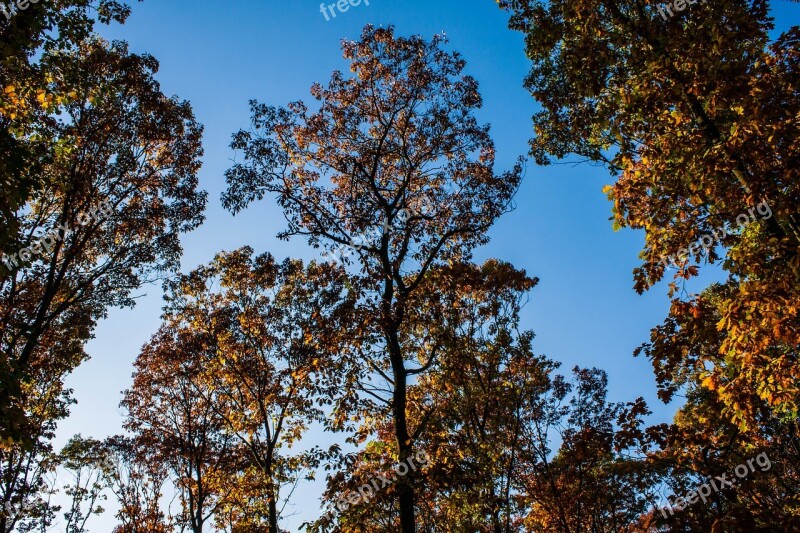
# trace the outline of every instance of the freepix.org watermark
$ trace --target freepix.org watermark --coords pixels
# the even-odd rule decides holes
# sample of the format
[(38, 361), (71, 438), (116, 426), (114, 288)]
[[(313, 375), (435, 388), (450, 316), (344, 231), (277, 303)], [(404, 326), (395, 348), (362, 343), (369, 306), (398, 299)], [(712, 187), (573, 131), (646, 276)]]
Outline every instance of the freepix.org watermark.
[(0, 10), (5, 16), (7, 20), (10, 20), (12, 16), (17, 12), (27, 9), (31, 4), (35, 4), (39, 2), (39, 0), (16, 0), (16, 8), (13, 2), (8, 5), (8, 6), (4, 3), (0, 3)]
[(763, 452), (754, 458), (749, 459), (746, 464), (743, 463), (735, 467), (733, 474), (728, 477), (728, 474), (722, 474), (699, 486), (698, 489), (690, 492), (684, 497), (675, 497), (672, 502), (667, 498), (668, 505), (659, 510), (666, 519), (667, 517), (666, 511), (669, 510), (670, 515), (674, 515), (674, 507), (681, 511), (697, 502), (699, 499), (706, 503), (707, 498), (713, 493), (727, 487), (733, 487), (737, 479), (743, 479), (750, 473), (755, 471), (754, 461), (759, 467), (761, 472), (765, 472), (771, 468), (772, 464), (766, 453)]
[[(38, 237), (30, 246), (22, 248), (15, 253), (10, 255), (3, 254), (0, 259), (9, 271), (10, 271), (29, 261), (34, 256), (52, 252), (53, 247), (57, 241), (66, 239), (71, 232), (71, 230), (67, 224), (58, 224), (53, 230)], [(112, 207), (107, 201), (103, 201), (97, 207), (90, 210), (89, 213), (82, 213), (78, 215), (77, 222), (82, 226), (87, 226), (92, 220), (99, 222), (110, 216), (113, 211)]]
[[(326, 21), (331, 20), (328, 14), (328, 10), (330, 10), (331, 16), (335, 19), (337, 10), (343, 13), (349, 10), (350, 7), (355, 7), (361, 4), (362, 0), (338, 0), (337, 2), (327, 5), (324, 3), (320, 4), (320, 11), (324, 16)], [(363, 0), (364, 4), (368, 6), (370, 5), (369, 0)]]
[[(343, 495), (337, 498), (335, 506), (339, 512), (344, 512), (352, 505), (358, 504), (360, 502), (367, 502), (373, 498), (378, 491), (395, 483), (398, 477), (406, 476), (410, 472), (416, 471), (417, 467), (426, 465), (430, 459), (424, 450), (418, 450), (414, 457), (410, 457), (394, 466), (391, 472), (386, 475), (378, 475), (372, 478), (369, 483), (359, 487), (357, 492), (353, 491), (349, 491)], [(380, 487), (377, 485), (380, 481)]]
[[(680, 249), (678, 253), (670, 256), (663, 256), (660, 261), (665, 268), (677, 268), (687, 260), (689, 256), (697, 255), (702, 249), (706, 255), (712, 247), (726, 236), (729, 231), (724, 225), (715, 229), (709, 234), (704, 234), (687, 248)], [(773, 216), (772, 210), (766, 201), (761, 201), (756, 207), (752, 207), (745, 213), (739, 214), (735, 219), (740, 231), (752, 222), (756, 221), (755, 211), (762, 216), (762, 220), (767, 220)]]
[(671, 3), (667, 3), (663, 5), (658, 5), (657, 10), (664, 20), (668, 20), (667, 13), (669, 13), (669, 17), (675, 16), (672, 10), (674, 7), (675, 11), (682, 11), (689, 5), (693, 5), (698, 3), (706, 3), (706, 0), (675, 0)]

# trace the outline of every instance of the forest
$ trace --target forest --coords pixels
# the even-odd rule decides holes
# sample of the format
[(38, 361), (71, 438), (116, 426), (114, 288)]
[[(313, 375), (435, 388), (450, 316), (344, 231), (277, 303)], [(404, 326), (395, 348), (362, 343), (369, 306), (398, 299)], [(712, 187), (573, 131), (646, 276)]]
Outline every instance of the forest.
[[(122, 0), (18, 0), (0, 12), (0, 532), (462, 533), (800, 532), (800, 69), (800, 3), (783, 0), (473, 0), (463, 10), (491, 8), (517, 49), (491, 60), (524, 65), (518, 84), (534, 112), (506, 108), (526, 122), (525, 153), (507, 156), (506, 130), (490, 126), (483, 89), (493, 75), (451, 44), (459, 29), (422, 34), (387, 16), (391, 0), (271, 5), (273, 19), (291, 8), (313, 30), (338, 35), (340, 64), (317, 58), (314, 82), (285, 100), (261, 90), (229, 104), (248, 111), (221, 146), (201, 121), (215, 88), (173, 96), (160, 82), (180, 65), (163, 34), (165, 62), (124, 40), (138, 9), (170, 9)], [(529, 313), (546, 278), (510, 258), (484, 253), (510, 214), (536, 208), (537, 199), (519, 191), (541, 171), (559, 166), (567, 176), (589, 168), (605, 177), (603, 232), (636, 235), (638, 250), (626, 293), (666, 298), (666, 312), (610, 370), (593, 363), (568, 364), (557, 354), (543, 354)], [(112, 403), (122, 423), (107, 434), (64, 434), (80, 397), (108, 401), (73, 379), (91, 361), (115, 361), (129, 377)], [(106, 320), (139, 306), (143, 293), (156, 294), (158, 307), (145, 338), (128, 365), (117, 350), (91, 349)], [(217, 82), (251, 92), (237, 58), (197, 54), (196, 63), (226, 63), (232, 75)], [(305, 250), (289, 256), (244, 232), (244, 219), (262, 225), (253, 230)], [(203, 227), (212, 215), (245, 244), (229, 248)], [(530, 233), (568, 231), (560, 220), (543, 228), (516, 227), (508, 238), (526, 248)], [(298, 53), (264, 45), (253, 37), (260, 56)], [(644, 362), (648, 378), (614, 374)], [(563, 219), (582, 217), (569, 198), (563, 198)], [(412, 0), (416, 18), (441, 6)], [(199, 1), (222, 25), (231, 18)], [(267, 73), (280, 85), (293, 71)], [(92, 373), (98, 391), (110, 377)], [(224, 171), (202, 173), (211, 160)], [(586, 183), (574, 178), (575, 197)]]

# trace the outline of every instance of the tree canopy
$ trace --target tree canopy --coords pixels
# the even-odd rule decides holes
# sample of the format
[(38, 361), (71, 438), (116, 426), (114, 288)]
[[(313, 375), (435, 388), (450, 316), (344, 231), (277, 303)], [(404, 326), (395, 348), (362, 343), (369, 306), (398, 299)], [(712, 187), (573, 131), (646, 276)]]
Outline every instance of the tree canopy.
[[(115, 533), (286, 532), (295, 513), (308, 533), (524, 533), (774, 532), (800, 530), (800, 443), (798, 371), (800, 272), (800, 107), (800, 29), (796, 26), (776, 35), (766, 0), (683, 1), (665, 4), (649, 0), (498, 0), (532, 65), (523, 85), (537, 102), (529, 155), (536, 164), (585, 163), (605, 167), (613, 183), (605, 187), (613, 229), (645, 230), (632, 287), (639, 294), (666, 284), (669, 312), (633, 353), (651, 361), (659, 398), (677, 410), (671, 421), (657, 420), (636, 386), (609, 391), (609, 373), (591, 364), (563, 369), (558, 357), (537, 352), (537, 338), (524, 319), (523, 307), (541, 305), (534, 297), (540, 278), (498, 257), (482, 258), (496, 222), (511, 210), (523, 179), (524, 157), (499, 168), (494, 132), (484, 120), (478, 80), (444, 36), (403, 35), (393, 26), (366, 25), (358, 38), (342, 40), (342, 56), (350, 69), (311, 86), (309, 102), (250, 102), (251, 122), (232, 135), (233, 159), (224, 175), (220, 201), (232, 225), (241, 211), (279, 208), (287, 223), (277, 237), (307, 244), (314, 258), (280, 257), (241, 242), (191, 265), (183, 264), (181, 236), (201, 226), (208, 197), (199, 185), (203, 131), (189, 102), (161, 91), (156, 58), (99, 36), (98, 24), (124, 24), (132, 8), (114, 0), (39, 1), (0, 16), (0, 499), (0, 533), (63, 530), (86, 533), (96, 516), (113, 508)], [(159, 323), (136, 355), (131, 381), (122, 393), (123, 434), (56, 440), (58, 424), (69, 416), (75, 397), (66, 380), (89, 357), (85, 346), (111, 309), (133, 306), (143, 286), (162, 283), (164, 303)], [(325, 476), (320, 501), (302, 501), (295, 489)], [(724, 275), (691, 295), (686, 287), (714, 268)]]

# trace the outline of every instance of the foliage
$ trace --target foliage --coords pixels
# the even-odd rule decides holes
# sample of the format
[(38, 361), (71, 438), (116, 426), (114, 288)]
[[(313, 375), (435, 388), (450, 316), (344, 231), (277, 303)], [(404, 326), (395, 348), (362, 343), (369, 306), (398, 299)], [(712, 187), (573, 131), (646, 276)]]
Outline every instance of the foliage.
[[(90, 336), (95, 324), (112, 306), (133, 306), (132, 291), (176, 268), (181, 251), (178, 235), (201, 224), (206, 194), (197, 191), (201, 127), (195, 122), (189, 105), (163, 96), (153, 76), (159, 66), (152, 57), (129, 54), (125, 43), (108, 44), (97, 38), (76, 43), (59, 41), (64, 48), (46, 49), (39, 62), (56, 73), (47, 82), (54, 92), (70, 92), (69, 99), (52, 99), (42, 93), (40, 100), (47, 103), (46, 115), (31, 129), (14, 130), (18, 136), (53, 139), (36, 172), (41, 184), (13, 214), (17, 234), (4, 249), (9, 256), (30, 245), (37, 235), (58, 235), (39, 257), (21, 252), (15, 265), (0, 272), (0, 409), (3, 413), (0, 438), (26, 443), (31, 433), (24, 420), (28, 409), (22, 390), (40, 366), (52, 366), (46, 372), (58, 377), (68, 373), (86, 358), (82, 345)], [(111, 211), (95, 218), (89, 216), (103, 202)], [(17, 100), (6, 104), (16, 109), (27, 105)], [(14, 89), (4, 92), (6, 98), (16, 98)]]
[[(279, 531), (281, 493), (293, 488), (305, 472), (305, 478), (326, 454), (316, 449), (293, 455), (287, 450), (299, 441), (310, 423), (324, 420), (322, 405), (330, 405), (338, 382), (335, 339), (342, 335), (341, 319), (351, 306), (338, 268), (313, 263), (305, 267), (298, 261), (288, 260), (278, 264), (269, 253), (255, 257), (248, 247), (218, 255), (213, 262), (168, 282), (164, 324), (138, 358), (133, 388), (126, 392), (123, 404), (130, 416), (126, 427), (135, 434), (134, 450), (150, 450), (146, 453), (125, 453), (122, 463), (129, 469), (151, 473), (146, 479), (163, 480), (156, 465), (168, 464), (173, 482), (179, 490), (183, 511), (177, 522), (199, 532), (211, 518), (223, 529)], [(155, 519), (160, 483), (120, 492), (130, 501), (132, 512), (146, 512)]]
[(121, 405), (127, 413), (125, 428), (136, 436), (136, 447), (148, 450), (145, 461), (156, 461), (166, 465), (180, 500), (181, 509), (175, 520), (180, 527), (189, 529), (194, 533), (201, 533), (205, 523), (212, 518), (222, 496), (214, 482), (215, 478), (222, 475), (233, 459), (230, 454), (233, 438), (223, 432), (223, 422), (215, 413), (213, 405), (217, 395), (203, 378), (203, 360), (192, 355), (197, 348), (197, 338), (166, 323), (158, 331), (137, 357), (132, 387), (125, 391)]
[[(359, 309), (349, 330), (372, 375), (356, 382), (363, 395), (378, 379), (392, 390), (390, 416), (394, 427), (397, 456), (402, 461), (411, 456), (420, 430), (408, 427), (408, 380), (434, 364), (433, 357), (415, 369), (413, 355), (401, 334), (415, 293), (430, 290), (427, 274), (434, 266), (468, 259), (472, 248), (487, 241), (486, 230), (507, 208), (521, 178), (521, 164), (500, 175), (494, 175), (494, 148), (486, 127), (478, 124), (473, 113), (482, 104), (474, 78), (462, 74), (465, 64), (458, 54), (443, 50), (443, 36), (428, 42), (419, 37), (395, 37), (393, 28), (365, 27), (360, 41), (343, 43), (344, 57), (351, 62), (351, 78), (335, 71), (327, 88), (315, 83), (311, 91), (320, 108), (312, 113), (301, 101), (280, 109), (253, 102), (253, 129), (237, 133), (231, 146), (244, 152), (244, 162), (236, 164), (226, 173), (229, 186), (222, 203), (235, 213), (268, 193), (274, 194), (289, 223), (280, 236), (302, 235), (315, 247), (353, 246), (355, 236), (381, 235), (375, 242), (357, 245), (359, 273), (352, 274), (350, 283), (359, 291)], [(414, 490), (405, 477), (396, 485), (403, 532), (415, 531)], [(340, 425), (364, 403), (360, 401), (337, 405)], [(421, 213), (423, 205), (437, 206), (429, 213)]]
[[(642, 0), (623, 5), (608, 0), (562, 0), (550, 2), (503, 0), (501, 6), (512, 11), (511, 27), (526, 33), (526, 50), (534, 65), (525, 85), (544, 106), (534, 117), (535, 138), (531, 141), (532, 153), (540, 163), (572, 153), (603, 164), (622, 175), (607, 191), (614, 204), (615, 225), (645, 229), (644, 264), (634, 272), (637, 291), (645, 291), (665, 275), (661, 257), (689, 250), (675, 280), (697, 276), (702, 257), (695, 241), (719, 227), (732, 228), (720, 242), (725, 251), (713, 250), (706, 259), (710, 263), (719, 263), (730, 275), (723, 285), (706, 293), (673, 300), (666, 326), (653, 331), (653, 344), (670, 345), (667, 351), (654, 353), (656, 367), (668, 365), (683, 353), (682, 367), (705, 368), (702, 384), (722, 399), (726, 414), (744, 425), (754, 423), (755, 409), (746, 399), (760, 397), (778, 412), (797, 414), (798, 281), (800, 277), (800, 193), (797, 79), (799, 32), (795, 27), (771, 43), (767, 34), (772, 26), (764, 0), (698, 3), (687, 13), (664, 20), (656, 13), (656, 4)], [(735, 219), (761, 201), (765, 201), (775, 215), (740, 232), (732, 230)], [(674, 329), (694, 320), (708, 327), (690, 334)], [(709, 350), (706, 339), (719, 338), (717, 350)], [(670, 295), (679, 291), (678, 281), (670, 282)]]
[[(800, 522), (800, 509), (798, 501), (800, 458), (800, 429), (795, 421), (778, 419), (770, 415), (769, 405), (754, 399), (760, 413), (758, 426), (745, 430), (725, 420), (724, 406), (713, 393), (701, 387), (692, 386), (688, 392), (686, 405), (681, 408), (672, 425), (660, 427), (656, 439), (662, 443), (661, 449), (651, 453), (651, 460), (667, 468), (668, 472), (660, 489), (662, 498), (688, 494), (702, 484), (714, 479), (719, 489), (712, 492), (705, 503), (691, 506), (682, 511), (653, 513), (660, 531), (728, 531), (735, 532), (795, 530)], [(747, 463), (762, 454), (767, 458), (766, 467), (761, 463), (740, 480), (734, 474), (736, 467)], [(717, 480), (724, 475), (737, 481), (732, 487)]]
[(35, 531), (52, 524), (59, 509), (49, 503), (53, 488), (52, 478), (57, 470), (58, 459), (51, 442), (55, 434), (56, 421), (67, 416), (67, 409), (71, 402), (69, 391), (65, 391), (59, 378), (40, 372), (25, 389), (31, 415), (27, 421), (33, 445), (25, 446), (0, 447), (0, 529), (2, 533)]
[(104, 446), (102, 442), (92, 439), (85, 439), (79, 434), (70, 439), (61, 451), (59, 457), (60, 466), (70, 474), (71, 480), (63, 489), (70, 502), (69, 508), (64, 514), (64, 532), (69, 533), (83, 533), (87, 531), (86, 526), (87, 522), (91, 516), (101, 514), (104, 510), (99, 502), (106, 499), (104, 492), (106, 485), (108, 465)]
[(171, 337), (161, 349), (174, 350), (175, 364), (196, 366), (199, 370), (189, 394), (202, 398), (217, 419), (223, 433), (239, 443), (230, 452), (236, 463), (219, 479), (228, 489), (219, 491), (222, 499), (217, 517), (237, 528), (255, 528), (277, 533), (281, 513), (278, 504), (285, 489), (294, 487), (304, 470), (315, 467), (324, 454), (318, 450), (293, 455), (287, 450), (299, 441), (310, 423), (325, 421), (321, 406), (330, 405), (340, 382), (336, 341), (343, 333), (342, 320), (350, 307), (340, 270), (327, 264), (312, 263), (306, 267), (296, 259), (277, 263), (269, 253), (252, 258), (253, 250), (247, 247), (230, 253), (219, 254), (213, 262), (169, 283), (164, 327), (181, 339), (174, 344)]
[[(606, 374), (597, 370), (575, 369), (575, 386), (555, 373), (559, 365), (532, 352), (533, 333), (518, 331), (519, 312), (528, 292), (538, 282), (507, 264), (492, 259), (481, 266), (460, 264), (434, 269), (430, 274), (439, 290), (422, 293), (413, 302), (408, 334), (420, 351), (434, 350), (439, 362), (409, 388), (410, 421), (421, 430), (417, 445), (429, 458), (421, 468), (406, 475), (419, 491), (419, 530), (432, 532), (613, 531), (637, 531), (640, 516), (652, 499), (651, 488), (661, 473), (646, 460), (649, 438), (642, 428), (642, 417), (649, 413), (641, 399), (627, 405), (606, 402)], [(391, 444), (393, 432), (385, 417), (364, 419), (362, 432), (376, 435), (363, 449), (352, 456), (330, 477), (325, 497), (331, 512), (315, 524), (310, 531), (397, 531), (400, 526), (393, 486), (380, 487), (368, 501), (344, 506), (341, 502), (375, 479), (390, 476), (388, 466), (399, 462)]]
[(124, 23), (130, 12), (127, 4), (113, 0), (68, 0), (60, 2), (40, 2), (29, 4), (28, 9), (21, 10), (9, 19), (0, 18), (0, 174), (2, 181), (0, 192), (0, 249), (4, 250), (16, 241), (19, 228), (16, 213), (35, 193), (48, 184), (48, 178), (40, 175), (42, 167), (51, 157), (52, 152), (59, 144), (58, 140), (47, 135), (47, 125), (54, 120), (57, 106), (75, 99), (71, 87), (51, 83), (58, 75), (57, 66), (41, 61), (42, 57), (72, 50), (91, 40), (95, 24)]
[(117, 516), (119, 523), (112, 533), (170, 533), (173, 529), (160, 508), (160, 500), (163, 495), (163, 486), (168, 476), (166, 463), (147, 460), (148, 450), (138, 447), (135, 439), (115, 435), (104, 442), (104, 453), (108, 460), (106, 475), (107, 482), (120, 507)]
[[(608, 401), (608, 376), (600, 369), (574, 367), (571, 380), (557, 373), (561, 364), (534, 352), (534, 332), (520, 330), (520, 312), (538, 279), (498, 259), (471, 262), (495, 221), (510, 208), (522, 176), (522, 159), (509, 171), (495, 174), (495, 150), (488, 127), (475, 119), (483, 101), (461, 55), (446, 49), (446, 38), (398, 37), (393, 28), (365, 27), (359, 40), (342, 42), (350, 74), (335, 71), (327, 85), (312, 85), (313, 107), (297, 100), (281, 108), (251, 101), (252, 125), (232, 138), (242, 158), (227, 171), (223, 205), (235, 214), (270, 195), (288, 220), (279, 238), (305, 237), (313, 248), (342, 251), (343, 265), (274, 258), (247, 247), (217, 254), (211, 262), (179, 275), (180, 234), (201, 224), (206, 197), (197, 188), (201, 130), (188, 103), (164, 96), (154, 78), (159, 63), (94, 35), (95, 23), (125, 22), (129, 6), (109, 0), (34, 3), (0, 25), (0, 247), (10, 256), (42, 236), (59, 234), (43, 253), (26, 254), (0, 271), (0, 533), (44, 531), (63, 519), (67, 533), (82, 533), (110, 491), (120, 505), (115, 533), (164, 533), (208, 530), (281, 532), (295, 488), (322, 467), (329, 473), (323, 503), (329, 513), (304, 527), (311, 532), (495, 533), (550, 532), (771, 531), (800, 529), (798, 394), (800, 239), (798, 148), (798, 27), (772, 41), (766, 0), (696, 1), (688, 12), (663, 20), (653, 0), (498, 0), (522, 33), (532, 69), (524, 84), (543, 107), (535, 115), (531, 154), (542, 165), (574, 154), (619, 176), (605, 191), (613, 203), (613, 225), (645, 229), (643, 264), (633, 272), (637, 292), (648, 290), (665, 277), (665, 255), (683, 262), (669, 285), (670, 314), (636, 352), (651, 359), (662, 399), (687, 398), (672, 423), (645, 427), (649, 411), (642, 398), (626, 403)], [(76, 436), (57, 454), (50, 443), (74, 399), (63, 380), (87, 358), (83, 345), (111, 307), (133, 305), (137, 288), (166, 276), (163, 323), (137, 357), (132, 386), (123, 393), (127, 435), (99, 441)], [(668, 514), (659, 510), (667, 496), (686, 495), (706, 480), (731, 472), (762, 452), (772, 465), (708, 495), (708, 501)], [(683, 285), (700, 271), (703, 255), (696, 241), (725, 227), (704, 260), (723, 267), (728, 278), (690, 296)], [(352, 453), (303, 445), (311, 426), (345, 434)], [(771, 215), (734, 232), (733, 223), (761, 201)], [(53, 503), (59, 474), (67, 473), (65, 509)], [(367, 485), (371, 497), (337, 505)], [(390, 475), (392, 467), (416, 460), (417, 467)], [(102, 203), (110, 206), (101, 216), (85, 217)], [(173, 491), (180, 507), (163, 501)]]

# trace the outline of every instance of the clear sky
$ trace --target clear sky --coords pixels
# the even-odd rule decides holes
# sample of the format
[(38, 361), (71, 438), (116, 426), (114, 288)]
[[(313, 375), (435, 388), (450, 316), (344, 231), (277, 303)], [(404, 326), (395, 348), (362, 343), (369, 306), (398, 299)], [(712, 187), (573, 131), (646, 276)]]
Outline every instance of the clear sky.
[[(235, 217), (220, 207), (220, 195), (225, 186), (223, 174), (236, 156), (229, 147), (231, 133), (249, 125), (248, 99), (279, 105), (298, 99), (310, 101), (309, 88), (314, 81), (327, 82), (333, 69), (348, 70), (341, 56), (340, 39), (357, 39), (364, 24), (395, 25), (399, 35), (420, 34), (426, 37), (445, 31), (451, 49), (459, 51), (467, 62), (467, 72), (478, 80), (484, 103), (478, 118), (491, 124), (497, 151), (497, 173), (509, 168), (517, 156), (525, 154), (536, 104), (521, 85), (528, 68), (521, 35), (506, 28), (507, 16), (492, 0), (370, 0), (326, 22), (317, 0), (235, 0), (228, 2), (205, 0), (134, 1), (133, 14), (125, 26), (102, 30), (106, 37), (128, 41), (133, 52), (153, 54), (161, 63), (158, 79), (164, 92), (190, 101), (204, 129), (204, 165), (200, 173), (200, 186), (210, 193), (205, 225), (183, 238), (185, 271), (211, 260), (215, 253), (249, 244), (259, 253), (268, 251), (279, 257), (320, 258), (301, 238), (285, 243), (274, 238), (285, 222), (272, 199), (256, 203)], [(611, 230), (611, 206), (600, 189), (613, 179), (600, 167), (559, 165), (539, 168), (531, 161), (516, 200), (516, 210), (504, 216), (491, 230), (492, 241), (475, 254), (478, 262), (493, 257), (508, 261), (541, 280), (523, 314), (523, 327), (536, 331), (535, 350), (563, 363), (565, 373), (574, 365), (603, 367), (609, 374), (610, 399), (625, 402), (643, 395), (654, 411), (652, 422), (668, 421), (677, 405), (664, 406), (656, 399), (654, 378), (648, 360), (632, 357), (632, 350), (649, 339), (649, 330), (665, 318), (669, 305), (664, 282), (641, 297), (633, 291), (632, 271), (643, 242), (643, 232)], [(132, 364), (139, 350), (160, 324), (161, 286), (146, 286), (134, 310), (112, 310), (87, 348), (92, 357), (66, 381), (78, 400), (69, 419), (59, 424), (58, 448), (74, 433), (100, 438), (121, 432), (120, 392), (131, 384)], [(318, 514), (320, 485), (301, 486), (294, 498), (296, 516), (282, 523), (291, 530)], [(773, 7), (779, 28), (800, 22), (800, 4), (776, 1)], [(115, 522), (112, 511), (93, 521), (92, 531), (107, 533)], [(324, 436), (312, 435), (314, 442), (344, 441), (344, 436)], [(719, 274), (706, 268), (700, 281), (704, 286)]]

